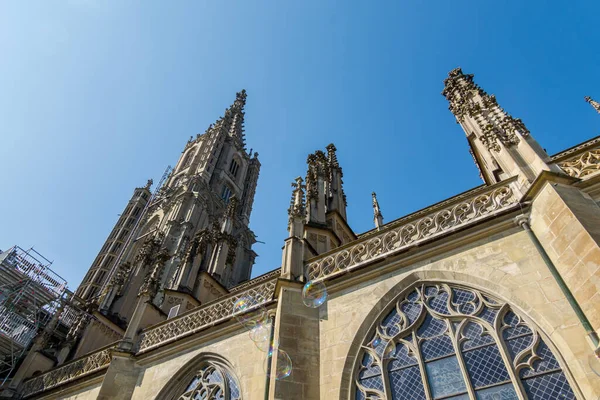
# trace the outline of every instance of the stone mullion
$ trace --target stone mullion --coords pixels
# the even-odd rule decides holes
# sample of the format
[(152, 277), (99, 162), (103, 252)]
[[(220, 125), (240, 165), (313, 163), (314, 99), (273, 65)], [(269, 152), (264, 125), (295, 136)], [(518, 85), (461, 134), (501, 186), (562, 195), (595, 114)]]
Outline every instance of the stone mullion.
[(413, 343), (415, 343), (416, 350), (415, 353), (415, 357), (417, 360), (420, 372), (425, 393), (427, 400), (432, 400), (433, 398), (426, 373), (425, 366), (425, 362), (421, 355), (421, 351), (419, 341), (416, 334), (416, 330), (413, 330), (412, 335), (413, 339)]
[[(465, 381), (465, 385), (467, 389), (469, 396), (471, 400), (476, 400), (475, 391), (471, 383), (467, 368), (460, 349), (460, 344), (458, 338), (458, 334), (464, 325), (465, 324), (461, 324), (460, 328), (456, 333), (449, 320), (445, 320), (448, 326), (451, 334), (450, 337), (452, 342), (455, 349), (455, 353), (457, 360)], [(463, 321), (467, 321), (464, 318)]]
[(491, 335), (495, 340), (502, 358), (504, 362), (516, 393), (520, 400), (527, 400), (528, 398), (517, 372), (514, 367), (513, 364), (508, 356), (509, 353), (505, 342), (502, 338), (500, 329), (505, 313), (511, 309), (505, 304), (499, 311), (496, 317), (496, 320), (492, 330), (490, 332)]
[[(389, 362), (389, 360), (385, 360), (382, 354), (382, 359), (380, 365), (380, 366), (382, 377), (384, 392), (385, 400), (391, 400), (393, 399), (391, 386), (390, 383), (389, 374), (387, 370), (387, 366)], [(385, 348), (384, 350), (384, 355), (385, 353)]]

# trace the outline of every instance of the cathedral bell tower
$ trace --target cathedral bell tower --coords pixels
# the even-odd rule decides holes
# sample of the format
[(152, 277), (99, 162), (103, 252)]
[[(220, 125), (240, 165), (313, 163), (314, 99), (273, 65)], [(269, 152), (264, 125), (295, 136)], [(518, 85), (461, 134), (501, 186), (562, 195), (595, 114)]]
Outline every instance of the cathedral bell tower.
[(513, 176), (517, 176), (521, 185), (529, 185), (543, 169), (561, 173), (557, 166), (547, 164), (549, 157), (542, 147), (535, 141), (523, 122), (519, 118), (514, 118), (500, 107), (494, 95), (489, 95), (473, 82), (473, 74), (464, 74), (459, 67), (450, 72), (448, 77), (444, 82), (445, 87), (442, 93), (450, 103), (449, 108), (465, 132), (470, 146), (471, 152), (480, 171), (482, 179), (488, 184), (492, 184)]
[[(244, 108), (246, 101), (246, 92), (242, 90), (224, 114), (202, 134), (188, 140), (175, 167), (162, 186), (150, 199), (131, 241), (97, 297), (90, 300), (97, 309), (97, 318), (117, 330), (136, 331), (152, 323), (160, 322), (166, 314), (177, 314), (227, 293), (227, 289), (249, 279), (256, 255), (251, 246), (256, 242), (255, 236), (248, 226), (260, 169), (258, 153), (252, 154), (245, 149), (244, 122)], [(77, 355), (92, 350), (94, 346), (103, 345), (103, 341), (90, 331), (91, 325), (82, 333)], [(85, 343), (88, 337), (96, 336), (93, 342)]]

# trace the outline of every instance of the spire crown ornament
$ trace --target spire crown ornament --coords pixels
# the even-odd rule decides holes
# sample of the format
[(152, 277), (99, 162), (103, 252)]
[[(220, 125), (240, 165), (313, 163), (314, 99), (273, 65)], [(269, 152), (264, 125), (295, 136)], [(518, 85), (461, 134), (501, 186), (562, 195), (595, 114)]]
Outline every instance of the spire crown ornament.
[(299, 175), (291, 185), (293, 188), (292, 195), (288, 212), (290, 219), (297, 217), (303, 218), (305, 215), (305, 200), (304, 193), (305, 185), (303, 184), (303, 180)]
[(599, 103), (591, 98), (590, 96), (585, 96), (584, 98), (586, 102), (590, 103), (590, 104), (600, 115), (600, 103)]
[(379, 230), (383, 224), (383, 218), (377, 198), (375, 192), (372, 192), (372, 201), (374, 216), (374, 222), (377, 229)]

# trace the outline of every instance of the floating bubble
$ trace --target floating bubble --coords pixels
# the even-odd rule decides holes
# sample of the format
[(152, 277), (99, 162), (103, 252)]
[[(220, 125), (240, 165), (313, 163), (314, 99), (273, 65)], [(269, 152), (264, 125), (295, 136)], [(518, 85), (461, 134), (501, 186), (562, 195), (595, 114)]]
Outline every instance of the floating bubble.
[(264, 320), (266, 319), (266, 312), (255, 299), (249, 296), (239, 298), (234, 304), (232, 311), (239, 323), (250, 329), (260, 324)]
[(375, 336), (371, 343), (371, 345), (375, 350), (381, 344), (382, 340), (380, 336), (379, 335), (375, 335)]
[(269, 343), (271, 335), (272, 325), (271, 323), (259, 323), (252, 328), (249, 333), (250, 339), (256, 343), (260, 343), (264, 342)]
[(274, 348), (271, 353), (267, 355), (264, 366), (264, 369), (268, 377), (274, 377), (278, 380), (283, 379), (289, 376), (292, 372), (292, 362), (289, 356), (285, 351), (278, 348)]
[(273, 339), (274, 340), (270, 340), (259, 342), (254, 342), (258, 349), (263, 352), (267, 353), (268, 356), (271, 356), (274, 352), (276, 350), (279, 348), (279, 344), (277, 340)]
[(327, 292), (326, 287), (322, 282), (318, 281), (308, 281), (304, 286), (302, 291), (302, 295), (303, 303), (308, 307), (313, 308), (317, 308), (323, 304), (326, 300), (327, 296)]
[(384, 349), (382, 358), (385, 359), (389, 359), (393, 357), (395, 352), (396, 347), (394, 343), (391, 341), (386, 344)]

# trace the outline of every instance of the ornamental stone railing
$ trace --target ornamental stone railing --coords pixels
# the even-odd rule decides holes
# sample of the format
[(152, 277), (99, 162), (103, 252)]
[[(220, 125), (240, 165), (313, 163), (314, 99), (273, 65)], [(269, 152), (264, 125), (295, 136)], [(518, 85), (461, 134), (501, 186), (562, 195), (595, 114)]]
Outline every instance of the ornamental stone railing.
[(600, 137), (596, 137), (577, 146), (573, 147), (551, 157), (550, 161), (555, 163), (567, 174), (573, 177), (583, 179), (587, 178), (600, 172)]
[(587, 151), (574, 157), (558, 163), (559, 167), (566, 173), (571, 176), (577, 178), (584, 178), (600, 172), (600, 149), (595, 149), (593, 150)]
[(24, 382), (22, 390), (22, 397), (28, 397), (45, 391), (99, 371), (108, 368), (111, 360), (110, 350), (117, 346), (114, 343), (93, 353), (86, 355), (36, 377), (30, 379)]
[(236, 301), (241, 298), (250, 298), (252, 306), (248, 311), (258, 307), (269, 302), (273, 299), (278, 275), (269, 281), (254, 286), (242, 291), (237, 291), (198, 308), (192, 310), (175, 318), (169, 319), (146, 330), (141, 333), (140, 338), (138, 352), (142, 353), (189, 335), (193, 334), (208, 327), (230, 319), (234, 314), (233, 306)]
[(280, 267), (276, 269), (259, 276), (235, 286), (230, 289), (230, 293), (236, 293), (244, 290), (259, 283), (260, 283), (277, 278), (281, 276), (281, 269)]
[(511, 185), (514, 178), (494, 185), (467, 192), (472, 195), (468, 197), (459, 194), (454, 202), (450, 199), (437, 206), (431, 207), (429, 213), (419, 212), (402, 220), (400, 224), (392, 223), (390, 228), (362, 237), (356, 242), (309, 260), (305, 267), (306, 276), (308, 280), (323, 280), (342, 274), (397, 253), (417, 244), (471, 224), (514, 207), (518, 204), (518, 200), (514, 194)]

